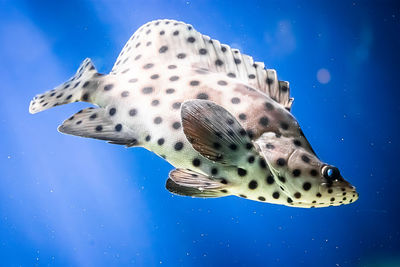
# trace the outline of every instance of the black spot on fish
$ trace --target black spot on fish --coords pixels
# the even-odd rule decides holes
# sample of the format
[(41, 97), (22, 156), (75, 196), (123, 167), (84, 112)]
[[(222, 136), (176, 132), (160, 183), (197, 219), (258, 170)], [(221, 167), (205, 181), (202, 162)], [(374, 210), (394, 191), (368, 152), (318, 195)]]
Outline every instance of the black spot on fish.
[(168, 50), (168, 46), (161, 46), (159, 50), (159, 53), (164, 53)]
[(142, 89), (142, 93), (145, 94), (149, 94), (153, 92), (153, 87), (145, 87)]
[(158, 139), (157, 143), (159, 144), (157, 145), (161, 145), (160, 146), (164, 144), (165, 140), (164, 138), (159, 138), (161, 139)]
[(275, 147), (273, 144), (269, 143), (267, 143), (266, 146), (267, 149), (273, 150)]
[(175, 109), (179, 109), (181, 106), (181, 102), (175, 102), (174, 104), (173, 102), (172, 108)]
[(310, 162), (310, 158), (306, 155), (302, 155), (301, 158), (305, 163), (309, 163)]
[(122, 130), (122, 124), (117, 124), (115, 127), (115, 131), (119, 132), (120, 131)]
[(266, 127), (268, 125), (269, 121), (269, 119), (265, 116), (261, 117), (259, 120), (259, 124), (264, 127)]
[(288, 123), (284, 122), (281, 122), (280, 125), (283, 130), (287, 130), (289, 127)]
[(193, 166), (198, 167), (201, 165), (201, 160), (197, 158), (194, 158), (192, 162)]
[(145, 69), (149, 69), (153, 67), (155, 65), (152, 63), (148, 63), (144, 65), (143, 68)]
[(311, 183), (307, 182), (306, 181), (303, 185), (303, 189), (306, 191), (308, 191), (311, 187)]
[(182, 142), (178, 141), (180, 142), (175, 143), (174, 148), (177, 152), (178, 151), (182, 150), (184, 145), (183, 146), (183, 142)]
[(168, 88), (166, 91), (167, 94), (173, 94), (175, 91), (176, 90), (172, 88)]
[(278, 166), (285, 166), (286, 164), (286, 163), (285, 159), (281, 158), (278, 158), (276, 162)]
[(239, 168), (237, 170), (238, 175), (242, 177), (247, 175), (247, 171), (245, 169)]
[(242, 113), (240, 114), (239, 115), (239, 119), (242, 120), (246, 120), (246, 116), (247, 118), (246, 114)]
[(200, 49), (199, 50), (199, 54), (203, 55), (207, 54), (207, 50), (203, 48), (202, 48)]
[(218, 58), (215, 62), (215, 65), (220, 66), (224, 65), (223, 64), (223, 61), (219, 59)]
[(158, 117), (154, 118), (154, 123), (156, 124), (160, 124), (162, 122), (162, 118), (161, 117)]
[(199, 93), (196, 98), (199, 99), (207, 100), (209, 98), (207, 94), (205, 93)]
[(292, 172), (293, 176), (295, 177), (299, 177), (301, 175), (301, 171), (298, 169), (294, 169)]
[(174, 122), (172, 125), (173, 128), (175, 129), (179, 129), (181, 127), (181, 123), (179, 122)]
[(227, 82), (222, 80), (219, 80), (217, 83), (218, 85), (225, 86), (227, 85)]
[(271, 103), (267, 102), (265, 104), (266, 109), (270, 111), (271, 111), (275, 108), (274, 107)]
[(301, 146), (302, 145), (300, 141), (296, 139), (294, 141), (293, 139), (293, 144), (297, 146)]
[(249, 164), (250, 162), (250, 164), (254, 163), (255, 159), (255, 157), (253, 156), (249, 156), (247, 160)]
[(260, 167), (264, 169), (266, 168), (266, 163), (264, 159), (262, 158), (260, 158), (259, 163)]
[(190, 81), (190, 85), (193, 86), (198, 86), (200, 82), (196, 80), (192, 80), (194, 81)]
[(274, 179), (272, 175), (268, 175), (266, 179), (267, 184), (269, 184), (269, 185), (273, 184), (275, 180)]
[(240, 103), (240, 99), (238, 97), (234, 97), (231, 99), (231, 103), (234, 104), (239, 104)]
[(133, 116), (132, 117), (136, 115), (137, 114), (137, 110), (133, 108), (134, 109), (130, 109), (129, 112), (129, 116)]
[(180, 78), (177, 76), (172, 76), (168, 79), (171, 81), (176, 81)]
[(89, 95), (90, 94), (86, 93), (82, 96), (82, 100), (84, 101), (88, 101), (89, 97)]
[(257, 181), (253, 180), (251, 181), (250, 181), (248, 185), (249, 189), (252, 189), (253, 190), (257, 188), (258, 186), (258, 185)]

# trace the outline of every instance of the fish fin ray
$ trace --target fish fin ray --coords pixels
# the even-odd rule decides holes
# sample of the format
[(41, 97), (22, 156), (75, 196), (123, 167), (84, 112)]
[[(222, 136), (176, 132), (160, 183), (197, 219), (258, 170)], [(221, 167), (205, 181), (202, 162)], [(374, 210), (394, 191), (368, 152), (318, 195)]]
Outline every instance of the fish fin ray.
[(102, 108), (86, 108), (75, 114), (63, 122), (63, 124), (58, 127), (58, 131), (65, 134), (97, 139), (109, 141), (109, 143), (131, 146), (138, 145), (138, 139), (137, 135), (134, 131), (120, 123), (117, 123), (110, 119), (106, 112), (106, 110)]
[(103, 75), (98, 73), (92, 62), (89, 58), (86, 58), (81, 64), (74, 76), (72, 77), (66, 82), (58, 86), (53, 89), (42, 94), (36, 95), (30, 103), (29, 110), (31, 114), (37, 113), (53, 107), (61, 105), (79, 101), (91, 102), (90, 95), (90, 91), (95, 90), (98, 84), (97, 78)]
[(284, 88), (279, 86), (279, 82), (275, 70), (270, 69), (266, 69), (264, 63), (260, 62), (254, 62), (253, 58), (240, 52), (240, 51), (198, 32), (190, 25), (182, 22), (171, 20), (156, 20), (145, 24), (136, 31), (121, 52), (113, 68), (112, 73), (117, 72), (123, 72), (128, 63), (136, 64), (135, 63), (139, 54), (141, 62), (150, 62), (154, 61), (154, 54), (162, 62), (168, 62), (168, 64), (177, 64), (191, 68), (208, 69), (210, 72), (221, 73), (235, 79), (239, 82), (245, 84), (266, 94), (289, 110), (291, 106), (290, 90), (288, 86)]
[(188, 169), (175, 169), (170, 172), (167, 180), (166, 185), (167, 190), (175, 194), (186, 196), (198, 197), (209, 198), (214, 198), (219, 197), (226, 196), (229, 194), (220, 191), (227, 187), (226, 185), (219, 182), (209, 177), (199, 173), (193, 171)]
[(245, 130), (241, 126), (237, 120), (227, 110), (211, 101), (205, 100), (190, 100), (183, 103), (181, 109), (181, 115), (183, 130), (186, 137), (193, 147), (196, 150), (203, 156), (211, 160), (222, 164), (235, 165), (241, 165), (241, 161), (245, 155), (251, 154), (255, 154), (253, 145)]

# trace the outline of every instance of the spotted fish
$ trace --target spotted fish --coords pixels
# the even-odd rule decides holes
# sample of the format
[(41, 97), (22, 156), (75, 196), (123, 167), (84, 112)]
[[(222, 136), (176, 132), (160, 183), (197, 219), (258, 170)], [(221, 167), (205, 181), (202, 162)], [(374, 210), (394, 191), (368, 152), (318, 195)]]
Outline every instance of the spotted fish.
[(145, 24), (136, 31), (125, 45), (110, 73), (106, 75), (98, 73), (90, 59), (84, 60), (75, 75), (68, 81), (52, 90), (37, 96), (31, 101), (29, 111), (36, 113), (55, 106), (80, 101), (92, 103), (96, 106), (83, 109), (65, 121), (58, 129), (62, 133), (104, 140), (129, 147), (141, 146), (159, 155), (176, 167), (169, 175), (165, 187), (174, 194), (196, 197), (220, 197), (233, 195), (252, 200), (296, 207), (316, 207), (335, 206), (354, 202), (359, 197), (354, 187), (344, 180), (337, 168), (319, 160), (290, 111), (292, 103), (288, 82), (278, 80), (275, 70), (265, 68), (262, 62), (254, 62), (251, 57), (196, 31), (191, 25), (171, 20), (157, 20)]

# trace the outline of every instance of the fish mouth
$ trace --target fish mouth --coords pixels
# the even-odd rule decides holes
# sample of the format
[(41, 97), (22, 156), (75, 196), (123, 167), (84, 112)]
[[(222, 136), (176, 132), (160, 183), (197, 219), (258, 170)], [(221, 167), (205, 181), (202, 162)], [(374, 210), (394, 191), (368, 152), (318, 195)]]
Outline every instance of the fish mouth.
[(322, 183), (320, 186), (319, 191), (321, 195), (320, 200), (315, 203), (316, 207), (337, 206), (354, 203), (359, 197), (359, 193), (355, 190), (357, 189), (345, 180), (335, 181), (332, 183)]
[(293, 196), (288, 196), (294, 201), (287, 205), (292, 207), (309, 208), (317, 208), (346, 205), (353, 203), (358, 200), (359, 194), (356, 190), (354, 186), (345, 181), (339, 183), (335, 183), (335, 185), (325, 183), (321, 183), (318, 190), (310, 194), (305, 196), (307, 198), (299, 199), (298, 200)]

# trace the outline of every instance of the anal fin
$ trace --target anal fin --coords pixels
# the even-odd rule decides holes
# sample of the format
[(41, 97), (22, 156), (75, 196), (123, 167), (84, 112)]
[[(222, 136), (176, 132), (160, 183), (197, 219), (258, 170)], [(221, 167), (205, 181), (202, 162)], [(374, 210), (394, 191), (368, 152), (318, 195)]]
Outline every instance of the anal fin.
[(97, 139), (109, 141), (110, 143), (131, 146), (138, 145), (138, 138), (135, 132), (121, 123), (113, 121), (103, 108), (86, 108), (75, 114), (63, 122), (63, 124), (58, 127), (58, 131), (65, 134)]
[(166, 183), (167, 190), (175, 194), (186, 196), (199, 197), (208, 198), (212, 198), (221, 197), (229, 195), (225, 189), (228, 186), (212, 178), (188, 169), (175, 169), (169, 173), (169, 177)]

